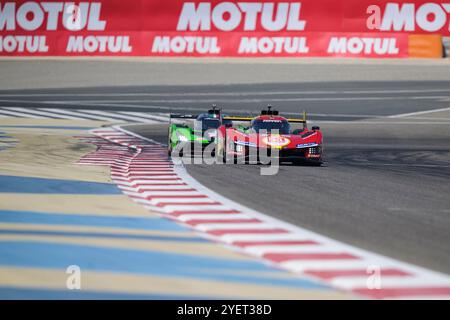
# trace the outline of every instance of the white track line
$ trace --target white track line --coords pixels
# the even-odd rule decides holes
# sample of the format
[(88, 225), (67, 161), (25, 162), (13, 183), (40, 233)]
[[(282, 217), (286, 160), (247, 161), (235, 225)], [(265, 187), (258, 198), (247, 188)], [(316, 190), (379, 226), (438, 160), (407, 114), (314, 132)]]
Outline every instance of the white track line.
[(10, 110), (27, 113), (45, 117), (65, 119), (76, 120), (80, 120), (84, 119), (80, 117), (74, 117), (74, 116), (58, 114), (53, 112), (46, 111), (42, 111), (38, 109), (33, 109), (14, 107), (10, 107), (12, 108), (4, 108)]
[(307, 261), (303, 260), (289, 260), (291, 261), (281, 262), (280, 265), (283, 269), (289, 270), (295, 272), (304, 272), (308, 270), (312, 271), (314, 270), (318, 271), (343, 270), (350, 270), (359, 269), (366, 270), (368, 266), (373, 265), (378, 266), (383, 269), (390, 268), (393, 264), (382, 264), (377, 260), (362, 260), (342, 261), (334, 260), (330, 261), (316, 260), (311, 260)]
[(388, 118), (398, 118), (413, 117), (413, 116), (426, 114), (440, 112), (445, 111), (449, 111), (450, 109), (450, 107), (446, 107), (448, 108), (442, 108), (438, 109), (428, 110), (416, 112), (400, 114), (396, 115), (388, 116)]
[[(157, 104), (158, 103), (179, 103), (183, 104), (214, 103), (221, 102), (225, 103), (229, 102), (240, 103), (288, 102), (317, 101), (379, 101), (402, 100), (439, 100), (448, 99), (449, 95), (439, 95), (437, 96), (372, 96), (350, 97), (313, 97), (275, 98), (211, 98), (189, 99), (180, 97), (179, 99), (156, 99), (134, 100), (93, 100), (71, 101), (71, 103), (100, 106), (122, 105), (123, 106), (133, 106), (137, 103)], [(62, 101), (57, 101), (53, 103), (62, 103)]]
[[(181, 183), (174, 183), (174, 181), (151, 181), (151, 185), (147, 185), (149, 181), (144, 180), (145, 185), (140, 185), (139, 182), (138, 183), (129, 185), (129, 187), (142, 192), (151, 192), (152, 190), (165, 189), (187, 189), (190, 187), (186, 185)], [(126, 182), (120, 184), (123, 185), (127, 186)]]
[(134, 112), (124, 111), (120, 111), (119, 113), (127, 115), (142, 117), (154, 120), (158, 122), (168, 122), (169, 120), (169, 116), (168, 114), (164, 116), (148, 114), (143, 112)]
[[(181, 221), (186, 222), (194, 220), (228, 220), (243, 219), (243, 220), (252, 218), (251, 216), (244, 214), (238, 213), (236, 214), (187, 214), (176, 217), (177, 219)], [(197, 224), (200, 226), (202, 223)]]
[(27, 118), (45, 119), (47, 119), (48, 117), (39, 116), (31, 114), (25, 114), (22, 112), (18, 112), (6, 110), (5, 111), (5, 107), (1, 107), (3, 108), (0, 108), (0, 114), (4, 114), (11, 115), (16, 117)]
[(54, 108), (56, 109), (50, 108), (41, 108), (41, 110), (49, 111), (54, 112), (57, 114), (61, 114), (72, 115), (80, 118), (84, 120), (99, 120), (111, 122), (121, 122), (121, 120), (103, 117), (84, 113), (84, 110), (77, 110), (79, 111)]
[(234, 229), (232, 230), (251, 229), (255, 230), (257, 229), (261, 229), (265, 230), (270, 229), (274, 229), (274, 226), (268, 223), (247, 223), (243, 222), (245, 223), (229, 223), (209, 224), (205, 224), (197, 225), (197, 229), (201, 231), (223, 230), (227, 230)]
[[(407, 278), (403, 276), (396, 277), (392, 277), (384, 276), (381, 280), (380, 286), (385, 289), (402, 287), (403, 288), (433, 286), (437, 287), (442, 286), (442, 282), (438, 279), (432, 278), (408, 277), (406, 282), (405, 279)], [(344, 277), (331, 280), (332, 284), (345, 289), (350, 289), (359, 287), (362, 288), (367, 288), (367, 283), (368, 277)]]
[(318, 120), (308, 121), (309, 124), (338, 124), (347, 126), (352, 125), (365, 125), (363, 126), (372, 125), (384, 125), (382, 126), (391, 125), (446, 125), (450, 124), (450, 118), (449, 121), (409, 121), (411, 120), (399, 122), (399, 121), (362, 121), (334, 121)]
[(144, 119), (138, 117), (123, 115), (116, 113), (102, 111), (96, 110), (82, 110), (85, 112), (89, 114), (99, 115), (101, 116), (105, 116), (109, 117), (118, 118), (123, 121), (126, 120), (131, 120), (137, 122), (153, 123), (157, 123), (157, 121)]
[(107, 116), (95, 114), (91, 112), (86, 112), (89, 110), (80, 109), (76, 110), (81, 113), (87, 114), (88, 117), (90, 117), (94, 118), (98, 120), (102, 120), (111, 122), (115, 123), (126, 122), (128, 122), (123, 119), (115, 118), (110, 117), (113, 116), (108, 114), (107, 115)]
[(142, 195), (145, 197), (149, 197), (168, 196), (181, 196), (179, 197), (188, 196), (200, 196), (204, 195), (200, 193), (194, 190), (194, 191), (146, 191), (142, 192)]

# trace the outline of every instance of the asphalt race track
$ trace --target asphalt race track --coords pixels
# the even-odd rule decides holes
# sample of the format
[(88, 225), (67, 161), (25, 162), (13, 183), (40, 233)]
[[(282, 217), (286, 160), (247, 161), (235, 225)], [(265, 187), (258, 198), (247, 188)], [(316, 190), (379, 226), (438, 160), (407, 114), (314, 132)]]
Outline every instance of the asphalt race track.
[(281, 111), (296, 114), (307, 109), (312, 119), (329, 120), (352, 120), (370, 117), (393, 115), (447, 107), (450, 100), (450, 67), (446, 61), (394, 61), (335, 59), (331, 60), (323, 59), (291, 60), (263, 59), (245, 60), (207, 59), (203, 60), (187, 59), (96, 60), (76, 59), (67, 61), (58, 59), (26, 60), (5, 59), (0, 62), (0, 72), (5, 76), (0, 78), (0, 107), (52, 108), (79, 109), (123, 110), (141, 112), (198, 112), (215, 103), (229, 112), (249, 113), (258, 111), (263, 105), (272, 104)]
[(371, 81), (331, 82), (324, 81), (319, 83), (274, 83), (262, 84), (171, 86), (130, 86), (33, 90), (0, 90), (0, 107), (51, 108), (98, 110), (162, 113), (177, 112), (198, 113), (215, 104), (223, 108), (226, 112), (236, 114), (257, 114), (261, 108), (271, 104), (287, 115), (299, 115), (303, 110), (307, 110), (312, 120), (334, 120), (338, 121), (374, 118), (449, 107), (450, 98), (450, 81), (395, 81), (375, 82)]
[[(258, 165), (188, 165), (188, 171), (192, 176), (208, 187), (231, 199), (270, 215), (353, 245), (445, 273), (450, 273), (450, 110), (450, 66), (428, 63), (359, 63), (338, 65), (317, 61), (311, 65), (300, 63), (285, 64), (199, 63), (142, 62), (110, 61), (110, 69), (119, 68), (124, 74), (115, 74), (116, 79), (101, 81), (97, 71), (105, 62), (93, 63), (82, 69), (82, 62), (68, 63), (44, 60), (37, 63), (27, 62), (30, 74), (25, 84), (18, 80), (24, 71), (19, 66), (15, 76), (14, 66), (3, 60), (0, 67), (13, 76), (10, 82), (0, 88), (0, 110), (27, 113), (22, 108), (37, 112), (42, 109), (85, 110), (108, 112), (135, 112), (162, 115), (171, 111), (196, 113), (215, 103), (229, 113), (254, 113), (269, 103), (288, 114), (294, 114), (306, 109), (314, 123), (321, 126), (325, 137), (325, 165), (321, 167), (307, 167), (283, 165), (276, 176), (260, 176)], [(129, 125), (128, 129), (155, 140), (166, 142), (166, 124)], [(39, 83), (39, 77), (50, 65), (53, 78)], [(61, 74), (71, 69), (74, 74), (64, 85)], [(254, 83), (240, 75), (233, 76), (239, 70), (254, 77)], [(203, 71), (202, 76), (192, 73), (191, 86), (189, 68), (193, 71)], [(217, 70), (228, 70), (219, 75)]]
[[(450, 151), (448, 140), (450, 133), (450, 125), (421, 125), (421, 130), (415, 130), (414, 125), (378, 124), (323, 124), (322, 128), (326, 134), (326, 150), (325, 165), (319, 168), (282, 165), (278, 174), (273, 176), (261, 176), (259, 165), (188, 165), (188, 171), (200, 182), (227, 197), (275, 217), (366, 249), (448, 273), (450, 269), (448, 246), (450, 242), (449, 208), (450, 176)], [(134, 131), (165, 143), (165, 126), (149, 128), (135, 126)]]

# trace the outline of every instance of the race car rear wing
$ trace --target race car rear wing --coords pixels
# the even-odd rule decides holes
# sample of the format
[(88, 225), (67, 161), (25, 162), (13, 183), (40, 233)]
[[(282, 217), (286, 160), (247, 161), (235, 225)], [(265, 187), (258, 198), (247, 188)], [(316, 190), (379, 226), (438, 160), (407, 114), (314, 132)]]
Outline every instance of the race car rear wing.
[(255, 118), (253, 117), (248, 117), (232, 116), (226, 116), (222, 118), (223, 120), (236, 121), (251, 121)]
[[(256, 117), (250, 117), (232, 116), (225, 116), (224, 115), (223, 120), (236, 121), (251, 121)], [(301, 118), (286, 118), (287, 121), (291, 123), (302, 123), (306, 124), (307, 120), (306, 119), (306, 112), (304, 111), (303, 113), (303, 117)]]
[(197, 115), (188, 114), (190, 115), (175, 114), (170, 114), (169, 117), (171, 119), (195, 119), (199, 116)]
[[(187, 114), (183, 115), (178, 113), (170, 113), (169, 118), (172, 119), (195, 119), (200, 115)], [(215, 115), (219, 118), (221, 114), (221, 110), (216, 108), (218, 107), (215, 105), (213, 105), (211, 109), (206, 112), (211, 115)]]
[[(286, 118), (286, 120), (290, 123), (299, 123), (303, 124), (303, 128), (306, 129), (307, 127), (306, 111), (303, 111), (302, 118)], [(256, 117), (251, 117), (231, 116), (225, 116), (221, 119), (231, 121), (243, 121), (241, 122), (247, 121), (251, 121)], [(268, 112), (264, 110), (261, 114), (261, 115), (265, 115), (269, 114), (274, 115), (278, 115), (278, 111), (271, 111), (269, 108)]]
[(188, 127), (187, 123), (184, 121), (182, 120), (191, 120), (191, 121), (197, 118), (198, 115), (194, 115), (190, 114), (187, 115), (175, 113), (171, 113), (170, 115), (169, 113), (169, 126), (171, 126), (173, 122), (179, 126), (186, 127)]

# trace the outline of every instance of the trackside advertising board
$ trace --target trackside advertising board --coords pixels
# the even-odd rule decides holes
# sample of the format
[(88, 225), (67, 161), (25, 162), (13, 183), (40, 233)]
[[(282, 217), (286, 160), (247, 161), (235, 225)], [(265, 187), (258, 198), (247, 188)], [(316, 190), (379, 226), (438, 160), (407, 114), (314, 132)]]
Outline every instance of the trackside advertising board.
[(442, 36), (450, 36), (450, 1), (388, 1), (364, 0), (242, 1), (124, 0), (105, 0), (74, 2), (48, 1), (2, 1), (0, 3), (0, 55), (5, 56), (187, 56), (203, 57), (298, 57), (321, 56), (402, 58), (411, 57), (442, 57)]

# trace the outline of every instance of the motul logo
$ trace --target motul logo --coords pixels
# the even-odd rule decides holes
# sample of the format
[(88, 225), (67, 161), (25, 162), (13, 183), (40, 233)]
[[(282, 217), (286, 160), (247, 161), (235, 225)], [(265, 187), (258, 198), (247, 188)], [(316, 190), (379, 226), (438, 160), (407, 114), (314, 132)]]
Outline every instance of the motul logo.
[(282, 53), (292, 54), (299, 53), (309, 53), (309, 48), (307, 45), (307, 39), (304, 37), (260, 37), (262, 38), (254, 37), (242, 37), (238, 50), (239, 54), (255, 54), (259, 53), (263, 54)]
[(205, 37), (183, 36), (176, 36), (172, 38), (168, 36), (156, 36), (153, 42), (152, 49), (152, 53), (175, 53), (179, 54), (184, 53), (215, 54), (219, 54), (221, 49), (218, 45), (218, 41), (217, 37)]
[(283, 3), (267, 2), (263, 3), (251, 2), (222, 2), (215, 4), (208, 2), (201, 2), (197, 4), (192, 2), (186, 2), (183, 5), (177, 26), (177, 30), (182, 31), (211, 31), (213, 27), (222, 31), (234, 31), (242, 26), (241, 30), (248, 31), (253, 31), (260, 27), (264, 30), (269, 31), (278, 31), (282, 30), (293, 31), (300, 31), (305, 29), (306, 22), (300, 19), (301, 11), (301, 3)]
[(100, 19), (101, 3), (89, 2), (81, 2), (77, 5), (72, 2), (31, 2), (26, 2), (19, 6), (14, 2), (0, 3), (0, 30), (16, 30), (20, 29), (28, 31), (33, 31), (42, 27), (46, 30), (57, 30), (61, 24), (65, 29), (70, 31), (89, 30), (105, 30), (106, 22)]
[(433, 3), (429, 2), (421, 5), (417, 5), (413, 3), (387, 3), (383, 14), (380, 7), (376, 5), (368, 6), (367, 11), (370, 15), (367, 21), (367, 25), (369, 29), (378, 29), (382, 31), (408, 31), (408, 32), (420, 30), (430, 32), (435, 32), (444, 28), (450, 30), (450, 22), (449, 18), (450, 8), (450, 3)]
[(80, 36), (70, 36), (68, 41), (67, 48), (66, 52), (86, 52), (91, 53), (98, 52), (102, 52), (119, 53), (117, 52), (127, 53), (132, 52), (132, 48), (129, 44), (129, 36), (86, 36), (88, 37)]
[(394, 38), (385, 38), (353, 37), (349, 38), (345, 37), (332, 37), (329, 43), (328, 52), (330, 54), (348, 54), (355, 55), (364, 54), (387, 55), (396, 55), (399, 53), (399, 49), (397, 46), (397, 40)]
[(0, 36), (0, 52), (12, 53), (15, 52), (21, 53), (24, 52), (34, 53), (41, 52), (48, 52), (49, 47), (46, 42), (46, 36), (19, 36), (9, 35), (7, 36)]

